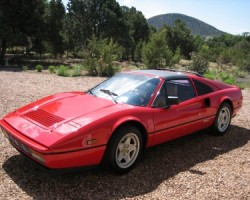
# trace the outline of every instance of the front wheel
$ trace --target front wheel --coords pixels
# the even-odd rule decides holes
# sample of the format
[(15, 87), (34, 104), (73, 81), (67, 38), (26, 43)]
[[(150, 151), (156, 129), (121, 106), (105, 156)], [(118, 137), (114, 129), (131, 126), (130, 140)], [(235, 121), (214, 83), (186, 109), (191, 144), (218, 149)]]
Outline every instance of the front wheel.
[(111, 169), (118, 173), (123, 174), (121, 173), (126, 173), (132, 169), (135, 165), (142, 152), (142, 137), (140, 131), (135, 127), (126, 126), (120, 128), (115, 132), (110, 141), (108, 145), (105, 157), (106, 163), (108, 164)]
[(217, 135), (221, 135), (225, 134), (229, 127), (231, 122), (231, 115), (232, 111), (231, 107), (228, 103), (224, 102), (220, 107), (217, 113), (216, 118), (214, 122), (213, 127), (214, 130)]

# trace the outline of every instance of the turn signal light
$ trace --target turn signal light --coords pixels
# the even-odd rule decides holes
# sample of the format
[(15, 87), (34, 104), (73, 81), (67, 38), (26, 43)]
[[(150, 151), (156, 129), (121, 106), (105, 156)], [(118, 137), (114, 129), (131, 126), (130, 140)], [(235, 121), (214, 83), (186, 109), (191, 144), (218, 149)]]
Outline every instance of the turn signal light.
[(87, 140), (87, 145), (92, 145), (97, 144), (97, 139), (90, 139), (92, 140)]

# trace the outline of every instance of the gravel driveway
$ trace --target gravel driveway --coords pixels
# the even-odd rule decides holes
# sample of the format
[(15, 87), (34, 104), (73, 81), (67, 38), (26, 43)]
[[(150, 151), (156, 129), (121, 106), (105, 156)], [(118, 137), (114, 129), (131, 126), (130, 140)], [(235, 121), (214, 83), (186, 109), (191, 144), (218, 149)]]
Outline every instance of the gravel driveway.
[[(118, 176), (99, 168), (88, 170), (82, 170), (76, 173), (69, 173), (63, 174), (44, 169), (20, 154), (11, 146), (1, 133), (0, 136), (0, 199), (114, 199), (233, 199), (250, 199), (250, 88), (243, 91), (244, 99), (244, 103), (243, 107), (239, 113), (232, 121), (232, 125), (230, 130), (224, 137), (219, 137), (211, 136), (208, 131), (204, 131), (181, 138), (147, 150), (140, 163), (134, 170), (127, 174), (122, 176)], [(10, 72), (0, 71), (0, 117), (15, 109), (32, 101), (50, 94), (66, 91), (86, 90), (105, 79), (91, 77), (65, 78), (45, 73), (27, 72)]]

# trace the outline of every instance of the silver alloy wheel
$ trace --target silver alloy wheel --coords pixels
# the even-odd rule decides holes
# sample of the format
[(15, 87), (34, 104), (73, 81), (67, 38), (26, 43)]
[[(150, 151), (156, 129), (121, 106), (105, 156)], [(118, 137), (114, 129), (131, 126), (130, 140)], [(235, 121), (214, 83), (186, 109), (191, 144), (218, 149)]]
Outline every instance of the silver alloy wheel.
[(137, 159), (140, 148), (140, 141), (138, 136), (134, 133), (128, 133), (121, 139), (117, 147), (116, 152), (116, 157), (115, 155), (116, 162), (118, 166), (119, 167), (124, 169), (130, 167), (136, 160)]
[(218, 117), (218, 121), (217, 126), (218, 124), (218, 130), (222, 132), (224, 132), (227, 128), (229, 126), (231, 114), (229, 108), (227, 107), (223, 107), (220, 112)]

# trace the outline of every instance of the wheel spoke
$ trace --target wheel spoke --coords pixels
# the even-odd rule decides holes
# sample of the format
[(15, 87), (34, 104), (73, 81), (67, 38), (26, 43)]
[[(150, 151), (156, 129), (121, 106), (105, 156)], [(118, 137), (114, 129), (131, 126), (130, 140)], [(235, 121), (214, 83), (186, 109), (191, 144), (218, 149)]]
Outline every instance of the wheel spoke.
[(220, 115), (218, 118), (218, 124), (220, 125), (222, 123), (222, 119)]
[(124, 155), (122, 155), (124, 154), (120, 152), (117, 159), (118, 159), (119, 163), (120, 161), (121, 163), (124, 158), (126, 160)]
[(220, 125), (221, 130), (222, 128), (223, 130), (224, 125), (222, 122)]
[(118, 146), (119, 151), (121, 152), (122, 151), (124, 147), (124, 143), (120, 143)]
[(128, 163), (132, 160), (131, 159), (130, 154), (128, 152), (124, 157), (124, 158), (127, 164)]
[(225, 112), (223, 113), (222, 114), (222, 119), (224, 122), (227, 118), (227, 113)]
[(131, 141), (131, 137), (127, 137), (125, 143), (126, 145), (130, 145)]
[(136, 144), (130, 144), (129, 149), (129, 153), (137, 150), (137, 148)]

